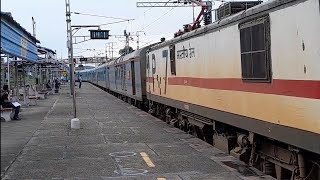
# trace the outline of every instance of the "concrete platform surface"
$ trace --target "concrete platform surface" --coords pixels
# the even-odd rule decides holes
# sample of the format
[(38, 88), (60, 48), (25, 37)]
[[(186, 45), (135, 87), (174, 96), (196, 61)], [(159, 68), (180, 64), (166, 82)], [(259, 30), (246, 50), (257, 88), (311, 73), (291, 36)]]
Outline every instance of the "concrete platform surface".
[(192, 136), (180, 130), (175, 128), (139, 109), (124, 102), (88, 83), (84, 83), (81, 89), (77, 89), (77, 115), (81, 122), (81, 129), (77, 130), (70, 129), (70, 121), (72, 117), (72, 99), (69, 94), (68, 86), (63, 86), (59, 95), (51, 95), (48, 99), (37, 101), (39, 106), (24, 108), (22, 114), (23, 121), (1, 122), (1, 179), (91, 179), (156, 180), (209, 180), (272, 179), (243, 164), (231, 156)]

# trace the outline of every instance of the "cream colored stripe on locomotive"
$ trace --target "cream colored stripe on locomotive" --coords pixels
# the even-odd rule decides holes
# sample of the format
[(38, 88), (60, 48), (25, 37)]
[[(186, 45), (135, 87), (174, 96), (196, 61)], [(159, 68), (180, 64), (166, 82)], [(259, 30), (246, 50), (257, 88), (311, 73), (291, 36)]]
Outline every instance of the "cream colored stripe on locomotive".
[(302, 98), (287, 96), (277, 95), (246, 92), (237, 91), (205, 89), (174, 85), (176, 86), (168, 86), (167, 93), (166, 95), (162, 94), (160, 95), (158, 88), (155, 88), (155, 92), (151, 91), (154, 95), (162, 96), (173, 99), (215, 109), (262, 120), (268, 122), (300, 129), (320, 134), (320, 99), (314, 99)]

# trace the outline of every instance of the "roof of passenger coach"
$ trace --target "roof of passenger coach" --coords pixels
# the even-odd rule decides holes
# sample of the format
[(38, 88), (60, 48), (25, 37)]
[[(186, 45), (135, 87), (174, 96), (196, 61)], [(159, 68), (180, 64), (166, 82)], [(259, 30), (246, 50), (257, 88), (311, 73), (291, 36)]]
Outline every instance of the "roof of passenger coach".
[(144, 47), (140, 49), (134, 51), (128, 54), (122, 56), (112, 61), (109, 61), (111, 62), (107, 65), (113, 65), (121, 63), (128, 61), (130, 61), (142, 55), (140, 54), (146, 51), (146, 50), (150, 48), (151, 45), (148, 46)]
[(119, 63), (134, 59), (135, 59), (135, 58), (140, 56), (140, 52), (141, 52), (143, 48), (141, 49), (139, 49), (132, 52), (123, 56), (122, 56), (115, 60), (117, 64), (118, 63)]
[(150, 50), (155, 50), (184, 40), (197, 36), (199, 36), (208, 32), (214, 31), (230, 25), (234, 23), (241, 22), (248, 20), (248, 18), (252, 18), (258, 15), (259, 17), (262, 13), (267, 14), (274, 9), (285, 5), (290, 3), (294, 3), (295, 4), (306, 0), (270, 0), (245, 10), (241, 11), (235, 14), (229, 16), (220, 20), (218, 20), (210, 24), (186, 33), (182, 35), (172, 39), (159, 43), (155, 44), (155, 45), (150, 47)]
[(79, 73), (83, 73), (91, 71), (93, 68), (91, 69), (78, 70), (75, 72)]
[(100, 65), (97, 67), (93, 69), (98, 70), (99, 70), (106, 67), (108, 63), (105, 63)]

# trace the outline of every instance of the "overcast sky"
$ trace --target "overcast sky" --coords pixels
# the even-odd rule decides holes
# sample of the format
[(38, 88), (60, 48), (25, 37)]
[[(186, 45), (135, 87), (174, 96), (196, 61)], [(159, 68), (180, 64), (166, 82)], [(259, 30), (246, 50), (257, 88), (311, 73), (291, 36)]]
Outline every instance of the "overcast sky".
[[(129, 19), (136, 19), (132, 21), (111, 25), (101, 26), (101, 29), (109, 29), (111, 35), (123, 35), (124, 28), (133, 35), (138, 31), (143, 31), (146, 33), (140, 32), (140, 46), (144, 46), (148, 43), (154, 43), (160, 40), (161, 37), (172, 38), (174, 33), (184, 25), (193, 21), (193, 17), (192, 8), (188, 7), (180, 8), (136, 8), (136, 0), (70, 0), (71, 11), (80, 13), (115, 17)], [(41, 45), (57, 51), (58, 58), (67, 58), (66, 35), (66, 31), (65, 0), (1, 0), (1, 11), (12, 13), (13, 18), (32, 34), (32, 22), (31, 18), (34, 17), (36, 24), (36, 36), (40, 41)], [(74, 55), (77, 56), (104, 56), (107, 43), (114, 42), (114, 56), (117, 56), (119, 49), (124, 47), (124, 38), (118, 38), (112, 37), (108, 40), (92, 40), (80, 44), (74, 45)], [(113, 22), (120, 20), (89, 16), (72, 14), (72, 25), (93, 25)], [(88, 29), (82, 29), (75, 35), (89, 35)], [(133, 40), (130, 44), (135, 50), (137, 37), (132, 36)], [(199, 11), (199, 6), (195, 10), (195, 17)], [(216, 3), (215, 7), (219, 7), (220, 3)], [(167, 0), (162, 1), (167, 2)]]

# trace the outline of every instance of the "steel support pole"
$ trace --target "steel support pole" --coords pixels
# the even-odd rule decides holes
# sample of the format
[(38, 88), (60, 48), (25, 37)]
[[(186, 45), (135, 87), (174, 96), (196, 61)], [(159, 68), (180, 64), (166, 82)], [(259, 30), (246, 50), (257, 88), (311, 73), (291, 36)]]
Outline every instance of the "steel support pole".
[(38, 74), (39, 82), (39, 86), (41, 86), (41, 88), (43, 91), (44, 87), (42, 83), (42, 69), (40, 64), (39, 69), (39, 76)]
[(39, 86), (38, 85), (37, 80), (39, 83), (38, 76), (38, 67), (36, 63), (35, 66), (34, 73), (32, 74), (34, 74), (36, 78), (35, 81), (35, 87)]
[(139, 48), (139, 33), (137, 31), (137, 51)]
[(68, 49), (69, 60), (70, 66), (70, 87), (71, 93), (73, 100), (73, 104), (74, 118), (76, 118), (77, 117), (76, 112), (76, 106), (75, 91), (75, 87), (74, 70), (74, 64), (75, 66), (73, 59), (73, 49), (72, 32), (71, 20), (70, 5), (70, 0), (65, 0), (66, 4), (66, 13), (67, 31)]
[[(22, 69), (23, 83), (24, 91), (23, 96), (24, 100), (24, 104), (26, 104), (27, 97), (26, 94), (27, 94), (26, 89), (26, 82), (25, 75), (24, 62), (22, 62)], [(30, 87), (31, 89), (31, 86)]]
[(10, 64), (9, 55), (7, 55), (7, 71), (8, 75), (7, 73), (8, 83), (8, 89), (10, 93)]
[(113, 61), (113, 41), (111, 44), (111, 58)]
[(15, 96), (18, 100), (18, 92), (19, 94), (18, 85), (18, 64), (16, 60), (15, 63), (15, 83), (14, 81), (15, 85)]
[(195, 14), (194, 7), (194, 3), (192, 2), (193, 15), (193, 24), (195, 21)]

